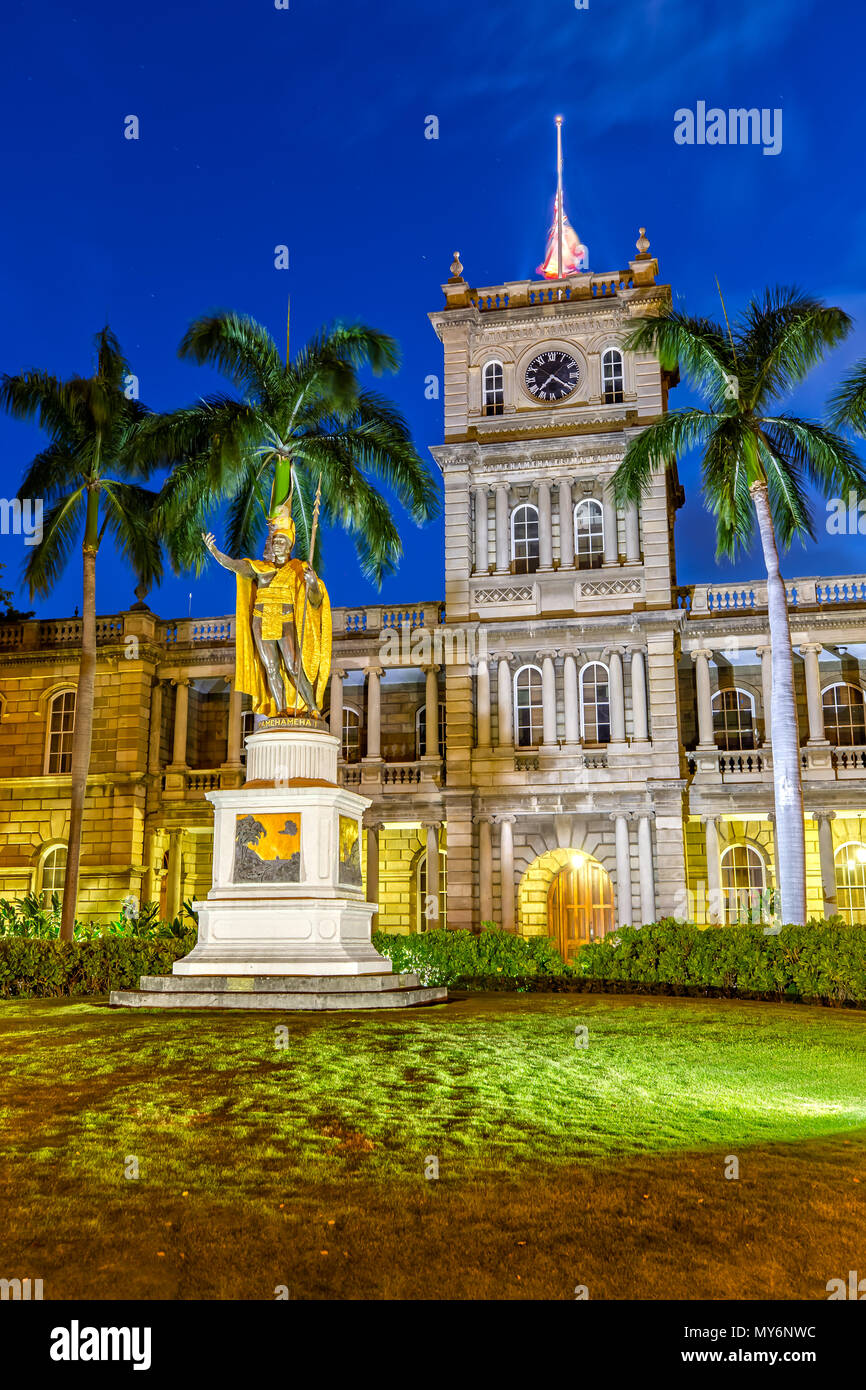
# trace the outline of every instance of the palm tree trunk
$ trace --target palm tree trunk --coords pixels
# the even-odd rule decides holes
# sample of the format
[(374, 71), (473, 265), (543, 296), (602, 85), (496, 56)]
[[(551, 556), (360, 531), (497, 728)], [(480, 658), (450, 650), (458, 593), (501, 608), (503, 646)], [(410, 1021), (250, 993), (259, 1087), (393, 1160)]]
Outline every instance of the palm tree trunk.
[(804, 924), (806, 919), (805, 856), (804, 816), (798, 721), (794, 688), (793, 657), (786, 590), (781, 573), (767, 485), (761, 481), (753, 484), (750, 491), (756, 513), (767, 573), (767, 592), (772, 668), (771, 737), (774, 781), (776, 858), (782, 923)]
[(98, 489), (89, 490), (83, 549), (82, 641), (76, 697), (71, 763), (71, 796), (66, 875), (64, 885), (60, 933), (61, 939), (73, 940), (78, 890), (83, 817), (91, 750), (96, 660), (95, 565), (98, 540)]

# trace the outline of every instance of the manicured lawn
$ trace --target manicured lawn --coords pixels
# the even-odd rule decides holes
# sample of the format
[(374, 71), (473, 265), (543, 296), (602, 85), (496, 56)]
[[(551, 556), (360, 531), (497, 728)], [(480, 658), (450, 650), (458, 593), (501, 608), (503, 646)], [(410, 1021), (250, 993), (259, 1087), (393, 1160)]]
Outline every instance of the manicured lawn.
[[(866, 1204), (866, 1013), (749, 1003), (594, 996), (494, 995), (458, 999), (444, 1008), (364, 1016), (126, 1012), (110, 1010), (100, 1001), (13, 1001), (0, 1004), (1, 1276), (43, 1277), (46, 1297), (271, 1297), (281, 1283), (296, 1297), (573, 1297), (575, 1284), (587, 1284), (591, 1297), (825, 1297), (826, 1281), (862, 1264)], [(728, 1155), (739, 1158), (740, 1180), (724, 1177)], [(439, 1159), (439, 1181), (424, 1178), (428, 1155)], [(589, 1047), (575, 1047), (575, 1026), (589, 1027)], [(138, 1159), (139, 1179), (124, 1176), (131, 1155)], [(276, 1047), (278, 1026), (288, 1028), (286, 1047)]]

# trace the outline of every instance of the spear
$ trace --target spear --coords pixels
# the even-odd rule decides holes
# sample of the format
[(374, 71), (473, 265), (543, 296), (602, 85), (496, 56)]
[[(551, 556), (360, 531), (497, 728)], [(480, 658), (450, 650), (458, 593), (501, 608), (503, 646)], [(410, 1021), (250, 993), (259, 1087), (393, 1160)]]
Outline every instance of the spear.
[[(298, 678), (302, 669), (303, 655), (303, 647), (309, 598), (309, 592), (305, 582), (304, 604), (298, 654), (295, 687), (295, 699), (292, 713), (293, 717), (296, 716), (299, 697), (298, 684)], [(312, 563), (317, 532), (321, 498), (322, 474), (320, 470), (315, 500), (310, 539), (309, 564), (312, 568)], [(311, 714), (316, 712), (311, 710)]]

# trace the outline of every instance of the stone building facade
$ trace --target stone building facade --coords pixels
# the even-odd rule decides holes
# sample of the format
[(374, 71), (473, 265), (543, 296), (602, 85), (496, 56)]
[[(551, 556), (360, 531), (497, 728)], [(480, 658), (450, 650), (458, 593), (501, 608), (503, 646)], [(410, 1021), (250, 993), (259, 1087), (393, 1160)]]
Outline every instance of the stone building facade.
[[(508, 930), (551, 936), (566, 954), (618, 923), (645, 923), (667, 914), (703, 921), (769, 917), (775, 884), (769, 643), (764, 582), (682, 587), (676, 584), (673, 523), (683, 495), (674, 467), (655, 480), (640, 507), (615, 508), (609, 482), (632, 436), (666, 409), (671, 380), (652, 356), (623, 350), (630, 320), (671, 302), (642, 232), (635, 258), (620, 272), (472, 289), (455, 258), (443, 308), (430, 315), (444, 352), (444, 439), (433, 451), (445, 482), (445, 600), (334, 610), (334, 664), (327, 715), (344, 742), (339, 776), (369, 798), (363, 858), (368, 899), (380, 902), (379, 926), (395, 932), (496, 923)], [(210, 884), (211, 809), (203, 792), (240, 783), (251, 715), (233, 685), (233, 619), (164, 621), (142, 606), (99, 621), (96, 720), (85, 829), (80, 916), (107, 919), (127, 895), (158, 902), (169, 916)], [(801, 578), (788, 582), (798, 687), (807, 829), (809, 911), (866, 919), (866, 579)], [(0, 896), (50, 892), (62, 882), (69, 789), (68, 756), (81, 624), (75, 619), (10, 623), (0, 627)]]

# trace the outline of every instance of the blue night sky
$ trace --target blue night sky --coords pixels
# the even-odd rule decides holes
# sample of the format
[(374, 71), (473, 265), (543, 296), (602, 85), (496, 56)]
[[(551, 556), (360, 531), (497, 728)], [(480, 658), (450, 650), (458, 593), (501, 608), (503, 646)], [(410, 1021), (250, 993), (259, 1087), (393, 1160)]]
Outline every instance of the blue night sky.
[[(862, 172), (863, 19), (858, 0), (726, 0), (592, 0), (584, 11), (569, 0), (357, 4), (346, 0), (291, 0), (288, 12), (265, 0), (136, 6), (101, 3), (41, 7), (10, 0), (4, 8), (2, 141), (7, 203), (1, 229), (2, 371), (38, 365), (62, 376), (91, 370), (91, 337), (107, 318), (120, 338), (150, 408), (168, 409), (225, 385), (218, 376), (177, 360), (176, 347), (190, 319), (210, 309), (229, 308), (256, 316), (283, 342), (287, 294), (291, 294), (293, 345), (333, 318), (362, 319), (394, 335), (403, 349), (403, 369), (382, 385), (407, 415), (420, 451), (441, 440), (442, 402), (424, 399), (424, 377), (441, 371), (441, 349), (425, 315), (442, 304), (441, 286), (456, 248), (473, 286), (530, 277), (543, 254), (555, 180), (554, 114), (565, 116), (566, 207), (597, 272), (627, 265), (640, 225), (646, 225), (661, 275), (690, 311), (718, 316), (717, 273), (730, 309), (767, 283), (795, 283), (845, 308), (858, 320), (856, 332), (793, 400), (799, 413), (819, 413), (837, 373), (866, 351), (866, 307), (861, 252), (866, 236)], [(783, 148), (775, 158), (756, 148), (675, 145), (673, 111), (703, 100), (709, 106), (783, 108)], [(405, 559), (382, 593), (387, 601), (411, 601), (443, 594), (442, 521), (421, 532), (403, 518)], [(696, 458), (679, 461), (688, 500), (676, 527), (680, 583), (718, 578), (712, 531), (696, 488)], [(232, 578), (213, 567), (194, 583), (170, 576), (149, 602), (167, 617), (192, 615), (225, 614), (233, 605)], [(863, 571), (863, 539), (825, 536), (820, 503), (818, 543), (787, 557), (788, 575)], [(1, 537), (0, 557), (19, 606), (61, 616), (80, 603), (80, 563), (75, 560), (49, 603), (31, 603), (20, 584), (22, 538)], [(333, 533), (326, 538), (326, 577), (335, 603), (369, 603), (375, 590), (358, 575), (352, 544)], [(42, 436), (38, 430), (0, 417), (3, 496), (11, 497)], [(98, 561), (98, 610), (111, 613), (131, 604), (134, 580), (106, 546)], [(139, 116), (141, 140), (124, 140), (124, 117)], [(290, 270), (274, 269), (274, 246), (290, 246)], [(736, 567), (743, 578), (761, 574), (755, 552)], [(425, 116), (439, 117), (439, 140), (424, 139)], [(671, 405), (689, 403), (681, 386)]]

